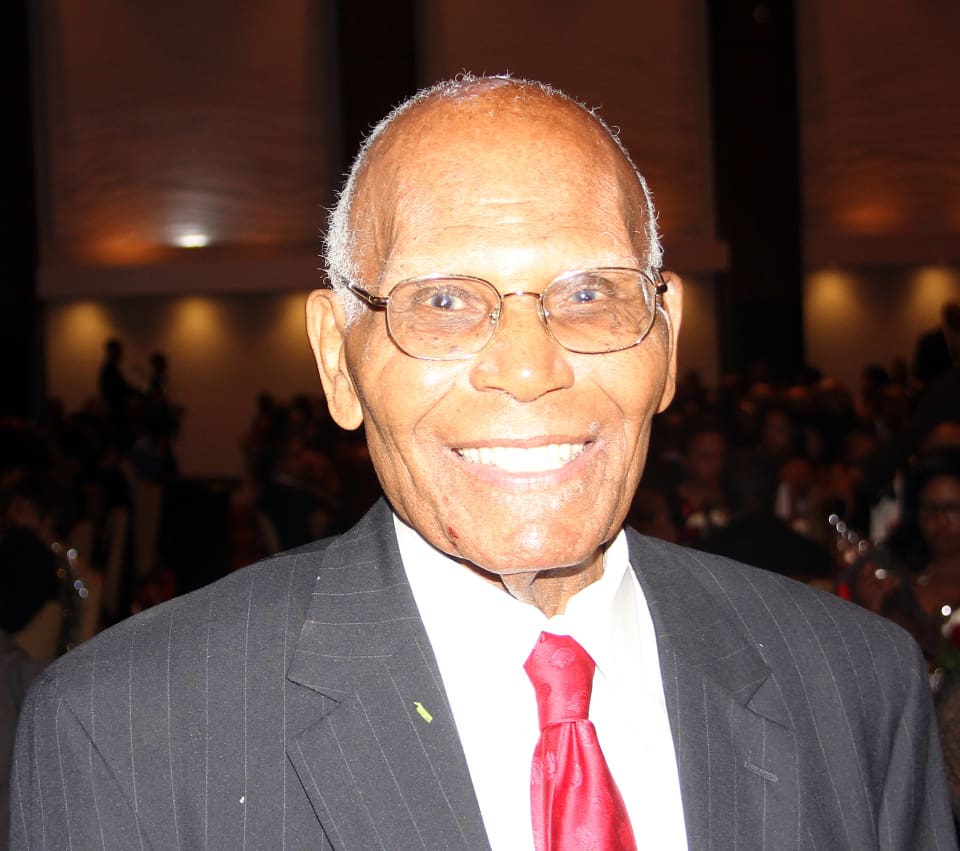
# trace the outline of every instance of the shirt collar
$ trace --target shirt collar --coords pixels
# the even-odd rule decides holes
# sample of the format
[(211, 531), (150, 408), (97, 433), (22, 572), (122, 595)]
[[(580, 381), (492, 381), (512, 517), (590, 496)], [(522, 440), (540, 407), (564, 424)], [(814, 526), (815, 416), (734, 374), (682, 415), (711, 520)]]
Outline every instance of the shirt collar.
[[(442, 553), (394, 515), (394, 521), (403, 565), (432, 643), (436, 644), (450, 630), (485, 636), (483, 641), (497, 641), (509, 646), (522, 665), (541, 631), (570, 635), (593, 657), (600, 671), (612, 675), (628, 664), (635, 668), (638, 660), (625, 658), (625, 647), (635, 647), (637, 624), (634, 614), (640, 589), (630, 567), (626, 537), (622, 529), (606, 549), (602, 576), (571, 597), (563, 614), (548, 618), (538, 609), (511, 596), (504, 588)], [(470, 600), (470, 606), (451, 605), (452, 600)], [(491, 631), (490, 624), (496, 624), (496, 631)]]

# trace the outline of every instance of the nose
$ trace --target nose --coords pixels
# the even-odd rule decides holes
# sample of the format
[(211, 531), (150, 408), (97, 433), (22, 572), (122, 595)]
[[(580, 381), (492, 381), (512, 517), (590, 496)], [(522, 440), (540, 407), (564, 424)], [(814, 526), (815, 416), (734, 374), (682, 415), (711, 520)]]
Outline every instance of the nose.
[(498, 390), (506, 393), (521, 402), (531, 402), (554, 390), (569, 388), (573, 383), (573, 370), (570, 360), (570, 354), (551, 337), (539, 314), (535, 293), (515, 293), (505, 296), (498, 328), (491, 342), (474, 357), (471, 373), (471, 385), (478, 390)]

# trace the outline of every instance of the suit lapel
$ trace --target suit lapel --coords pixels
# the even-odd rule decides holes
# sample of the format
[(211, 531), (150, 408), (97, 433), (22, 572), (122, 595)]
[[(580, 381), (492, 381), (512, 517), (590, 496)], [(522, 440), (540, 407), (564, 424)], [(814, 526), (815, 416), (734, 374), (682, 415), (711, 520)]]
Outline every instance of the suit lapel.
[[(316, 695), (316, 712), (292, 740), (287, 752), (333, 847), (489, 848), (466, 763), (432, 651), (401, 565), (389, 510), (382, 502), (356, 528), (325, 550), (314, 595), (287, 676), (292, 683)], [(767, 819), (768, 811), (797, 810), (796, 745), (788, 714), (771, 673), (748, 636), (748, 626), (732, 620), (734, 611), (707, 593), (689, 593), (701, 585), (694, 557), (682, 550), (668, 549), (630, 533), (630, 553), (654, 621), (666, 700), (677, 755), (689, 848), (789, 847), (798, 843), (794, 819)]]
[(334, 848), (489, 848), (465, 760), (434, 657), (400, 561), (389, 509), (382, 502), (353, 530), (330, 546), (324, 553), (314, 594), (287, 679), (320, 695), (318, 717), (298, 732), (287, 751), (318, 817)]
[[(689, 847), (693, 849), (737, 847), (796, 847), (798, 840), (793, 819), (781, 817), (787, 811), (796, 813), (798, 789), (796, 743), (789, 716), (771, 672), (747, 634), (749, 625), (732, 620), (735, 610), (707, 593), (690, 593), (703, 587), (702, 577), (692, 575), (700, 567), (690, 552), (660, 546), (630, 532), (630, 553), (654, 621), (667, 706), (676, 749)], [(775, 810), (782, 815), (777, 820), (766, 817)]]

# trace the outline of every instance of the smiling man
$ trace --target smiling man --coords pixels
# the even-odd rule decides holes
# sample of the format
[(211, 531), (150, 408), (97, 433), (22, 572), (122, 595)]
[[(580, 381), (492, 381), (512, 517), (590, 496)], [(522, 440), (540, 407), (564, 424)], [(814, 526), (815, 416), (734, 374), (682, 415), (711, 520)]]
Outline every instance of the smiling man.
[[(679, 280), (671, 275), (661, 295), (653, 278), (660, 256), (646, 189), (606, 129), (580, 107), (534, 89), (496, 81), (462, 85), (409, 107), (369, 143), (331, 228), (331, 274), (337, 290), (313, 293), (307, 323), (334, 418), (349, 429), (364, 423), (371, 454), (394, 512), (434, 546), (500, 577), (512, 594), (552, 615), (568, 597), (600, 576), (604, 549), (619, 531), (641, 474), (652, 416), (672, 398), (681, 303)], [(361, 297), (372, 289), (388, 299), (385, 312), (365, 310)], [(478, 328), (452, 332), (476, 306)], [(417, 328), (414, 313), (429, 313), (430, 328)]]
[(617, 140), (596, 116), (547, 86), (503, 78), (467, 78), (438, 85), (401, 106), (374, 130), (359, 154), (331, 220), (326, 249), (331, 286), (310, 295), (306, 323), (332, 416), (346, 429), (363, 426), (386, 498), (347, 534), (280, 556), (120, 625), (53, 666), (31, 693), (19, 735), (12, 810), (14, 847), (184, 847), (453, 849), (956, 848), (930, 699), (918, 650), (900, 630), (835, 598), (751, 568), (642, 537), (621, 527), (643, 469), (652, 418), (672, 399), (682, 282), (663, 269), (650, 193)]

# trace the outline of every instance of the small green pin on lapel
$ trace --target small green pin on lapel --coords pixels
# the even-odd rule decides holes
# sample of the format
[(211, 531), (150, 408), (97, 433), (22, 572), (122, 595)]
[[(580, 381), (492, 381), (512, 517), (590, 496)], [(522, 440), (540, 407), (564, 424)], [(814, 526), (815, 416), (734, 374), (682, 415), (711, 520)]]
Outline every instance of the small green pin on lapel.
[(427, 724), (432, 723), (433, 717), (429, 711), (418, 701), (414, 701), (414, 705), (418, 714), (422, 717)]

